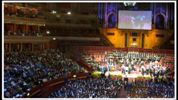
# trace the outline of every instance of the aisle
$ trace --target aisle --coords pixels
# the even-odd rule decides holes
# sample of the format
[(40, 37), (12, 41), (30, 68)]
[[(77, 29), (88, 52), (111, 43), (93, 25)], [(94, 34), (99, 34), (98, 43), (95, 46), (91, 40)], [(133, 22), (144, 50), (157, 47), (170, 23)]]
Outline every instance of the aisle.
[(127, 98), (127, 92), (125, 91), (124, 86), (123, 86), (120, 91), (119, 98)]

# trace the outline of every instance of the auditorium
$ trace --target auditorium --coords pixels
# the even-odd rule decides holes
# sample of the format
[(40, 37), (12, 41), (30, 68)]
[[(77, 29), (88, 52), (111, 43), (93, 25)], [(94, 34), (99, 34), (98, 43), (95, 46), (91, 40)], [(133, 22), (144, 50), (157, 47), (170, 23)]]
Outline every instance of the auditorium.
[(2, 4), (2, 55), (2, 96), (7, 99), (12, 98), (81, 98), (146, 98), (150, 99), (159, 98), (176, 98), (176, 17), (176, 2), (172, 1), (162, 2), (163, 1), (153, 2), (104, 2), (100, 1), (96, 2), (46, 2), (48, 1), (40, 2), (10, 2), (4, 1)]

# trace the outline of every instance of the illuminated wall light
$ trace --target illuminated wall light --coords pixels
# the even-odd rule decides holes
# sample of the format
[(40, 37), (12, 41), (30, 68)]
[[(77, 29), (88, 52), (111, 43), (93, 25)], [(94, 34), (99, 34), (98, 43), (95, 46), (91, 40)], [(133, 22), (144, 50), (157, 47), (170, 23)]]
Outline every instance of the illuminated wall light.
[(46, 34), (50, 34), (50, 31), (46, 31)]
[(27, 96), (31, 95), (29, 94), (31, 93), (27, 93)]
[(136, 46), (138, 44), (136, 43), (132, 43), (133, 46)]
[(56, 40), (55, 36), (53, 39), (54, 40)]
[(53, 9), (51, 13), (53, 14), (55, 14), (58, 13), (54, 10)]
[(74, 78), (76, 78), (76, 75), (73, 75)]
[(71, 12), (69, 11), (68, 10), (67, 15), (71, 15)]

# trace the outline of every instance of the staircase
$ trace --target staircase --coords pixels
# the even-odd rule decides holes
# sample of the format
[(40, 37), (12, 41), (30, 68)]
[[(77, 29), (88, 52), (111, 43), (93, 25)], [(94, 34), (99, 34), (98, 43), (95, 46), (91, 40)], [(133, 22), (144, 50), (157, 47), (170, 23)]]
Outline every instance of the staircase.
[(90, 66), (84, 62), (84, 61), (80, 59), (80, 60), (75, 61), (79, 64), (79, 65), (83, 67), (89, 72), (93, 72), (95, 70), (91, 67), (93, 66)]

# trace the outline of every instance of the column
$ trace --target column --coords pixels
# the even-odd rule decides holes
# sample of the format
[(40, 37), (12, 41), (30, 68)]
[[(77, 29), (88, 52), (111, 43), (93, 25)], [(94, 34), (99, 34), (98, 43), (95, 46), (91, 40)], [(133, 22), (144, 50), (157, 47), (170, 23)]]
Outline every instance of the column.
[(40, 26), (37, 26), (37, 32), (39, 35), (43, 35), (40, 33)]
[(15, 24), (13, 24), (13, 32), (16, 32), (17, 34), (17, 25)]
[(127, 34), (127, 48), (128, 48), (130, 43), (129, 42), (129, 36), (130, 38), (129, 33), (125, 33)]
[(105, 28), (106, 28), (108, 24), (107, 20), (108, 22), (107, 15), (107, 3), (105, 3), (105, 12), (104, 10), (105, 14), (105, 18), (104, 16), (105, 22), (104, 24)]
[(154, 21), (154, 27), (155, 29), (156, 20), (156, 16), (155, 11), (156, 13), (155, 9), (156, 11), (156, 4), (153, 4), (153, 9), (154, 9), (153, 13)]
[(28, 33), (28, 25), (25, 25), (25, 32), (27, 35), (31, 35)]
[(168, 23), (169, 25), (168, 18), (168, 13), (169, 9), (168, 11), (168, 5), (166, 3), (166, 13), (165, 24), (165, 28), (168, 29)]
[(129, 34), (125, 33), (125, 47), (128, 47), (128, 35)]

